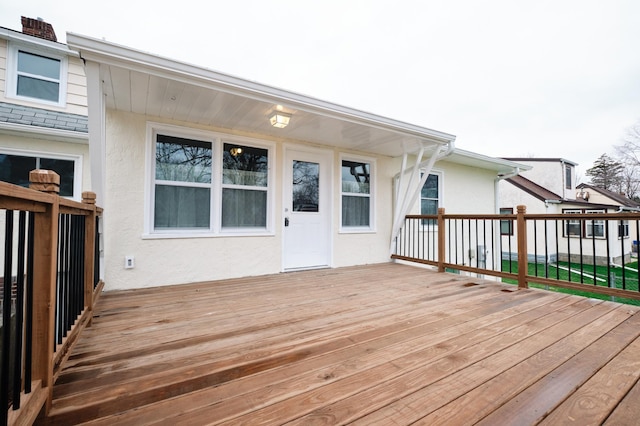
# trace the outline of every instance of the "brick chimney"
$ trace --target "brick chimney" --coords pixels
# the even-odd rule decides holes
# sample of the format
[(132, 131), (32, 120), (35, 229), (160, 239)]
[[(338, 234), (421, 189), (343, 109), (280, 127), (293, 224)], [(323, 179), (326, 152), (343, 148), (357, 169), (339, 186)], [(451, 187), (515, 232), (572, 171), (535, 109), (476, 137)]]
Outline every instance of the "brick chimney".
[(22, 33), (28, 35), (37, 37), (52, 41), (57, 42), (57, 38), (52, 25), (44, 21), (40, 18), (35, 19), (22, 16), (21, 18), (22, 26)]

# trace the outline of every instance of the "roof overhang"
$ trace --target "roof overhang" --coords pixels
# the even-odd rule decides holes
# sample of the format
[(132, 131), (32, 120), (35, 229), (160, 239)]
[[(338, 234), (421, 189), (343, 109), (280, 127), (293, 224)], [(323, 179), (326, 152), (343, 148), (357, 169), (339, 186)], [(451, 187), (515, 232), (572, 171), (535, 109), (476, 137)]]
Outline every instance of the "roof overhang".
[[(279, 140), (294, 140), (395, 157), (408, 152), (416, 152), (426, 146), (450, 145), (455, 139), (453, 135), (354, 109), (181, 62), (78, 34), (67, 33), (67, 42), (70, 48), (77, 50), (83, 59), (99, 64), (100, 78), (108, 109), (134, 113), (199, 126), (226, 129), (251, 135), (260, 135)], [(290, 125), (282, 129), (271, 127), (268, 115), (280, 104), (286, 113), (292, 114)]]

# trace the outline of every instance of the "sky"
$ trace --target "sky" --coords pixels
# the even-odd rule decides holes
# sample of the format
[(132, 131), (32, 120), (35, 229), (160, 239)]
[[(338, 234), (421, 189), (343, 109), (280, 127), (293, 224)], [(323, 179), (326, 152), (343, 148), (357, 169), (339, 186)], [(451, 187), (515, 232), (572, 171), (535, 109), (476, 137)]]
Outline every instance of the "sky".
[(39, 17), (52, 24), (60, 42), (65, 42), (67, 32), (85, 35), (387, 117), (456, 135), (456, 147), (495, 157), (563, 158), (576, 162), (579, 182), (588, 182), (585, 172), (601, 154), (614, 154), (614, 146), (620, 145), (627, 129), (640, 120), (640, 2), (636, 0), (277, 0), (182, 0), (178, 2), (111, 0), (107, 2), (91, 0), (4, 0), (0, 2), (0, 26), (21, 31), (20, 16)]

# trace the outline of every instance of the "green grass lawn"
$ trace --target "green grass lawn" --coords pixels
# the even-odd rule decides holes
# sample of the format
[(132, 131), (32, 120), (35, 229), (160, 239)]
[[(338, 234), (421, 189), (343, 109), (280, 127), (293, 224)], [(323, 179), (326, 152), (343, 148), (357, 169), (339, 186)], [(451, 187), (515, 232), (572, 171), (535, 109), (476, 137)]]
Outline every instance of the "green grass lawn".
[[(638, 291), (638, 262), (634, 261), (625, 265), (632, 270), (616, 267), (596, 266), (594, 275), (594, 265), (582, 264), (582, 270), (580, 264), (570, 264), (566, 262), (558, 262), (557, 266), (551, 265), (528, 263), (528, 275), (538, 276), (544, 278), (556, 279), (591, 285), (603, 286), (609, 286), (609, 272), (615, 279), (615, 288)], [(591, 292), (568, 289), (540, 284), (530, 283), (530, 287), (541, 288), (566, 293), (607, 300), (611, 300), (611, 296), (597, 294)], [(512, 261), (510, 270), (509, 260), (502, 260), (502, 270), (517, 273), (517, 262)], [(640, 300), (617, 298), (613, 299), (618, 302), (636, 305), (640, 305)], [(502, 279), (504, 283), (517, 284), (516, 280)]]

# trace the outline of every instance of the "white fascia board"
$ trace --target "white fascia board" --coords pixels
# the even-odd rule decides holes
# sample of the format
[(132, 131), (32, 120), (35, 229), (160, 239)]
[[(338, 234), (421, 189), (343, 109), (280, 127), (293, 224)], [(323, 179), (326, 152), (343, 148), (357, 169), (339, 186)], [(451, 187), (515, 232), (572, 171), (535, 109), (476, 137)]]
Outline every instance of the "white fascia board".
[(0, 125), (0, 133), (22, 136), (28, 136), (39, 139), (51, 139), (61, 141), (79, 143), (88, 143), (89, 135), (85, 133), (59, 129), (50, 128), (31, 125), (26, 125), (2, 122)]
[(531, 170), (533, 167), (529, 165), (522, 164), (512, 161), (494, 157), (488, 156), (478, 153), (457, 148), (454, 150), (454, 154), (457, 155), (468, 158), (475, 161), (484, 162), (488, 165), (498, 166), (510, 168), (514, 169), (517, 168), (523, 171)]
[(28, 35), (2, 27), (0, 27), (0, 38), (13, 42), (19, 43), (23, 45), (27, 45), (41, 49), (68, 56), (79, 57), (78, 52), (72, 50), (65, 44), (44, 39)]
[(444, 145), (455, 139), (453, 135), (362, 111), (240, 78), (201, 67), (158, 56), (94, 38), (67, 32), (67, 43), (73, 48), (78, 50), (83, 58), (103, 64), (110, 65), (217, 90), (246, 97), (256, 100), (278, 104), (331, 118), (362, 124), (422, 139)]

